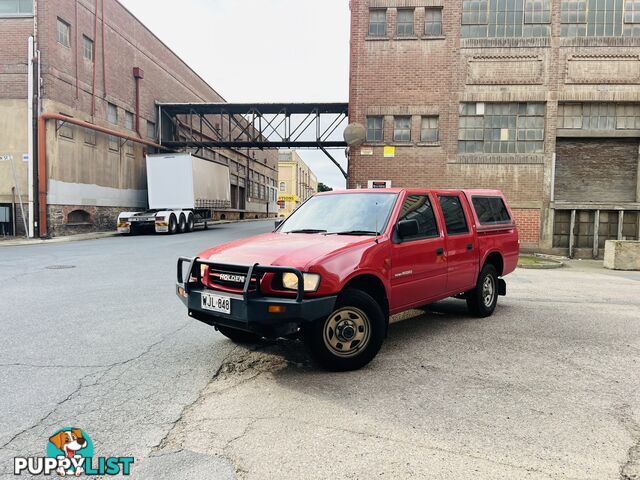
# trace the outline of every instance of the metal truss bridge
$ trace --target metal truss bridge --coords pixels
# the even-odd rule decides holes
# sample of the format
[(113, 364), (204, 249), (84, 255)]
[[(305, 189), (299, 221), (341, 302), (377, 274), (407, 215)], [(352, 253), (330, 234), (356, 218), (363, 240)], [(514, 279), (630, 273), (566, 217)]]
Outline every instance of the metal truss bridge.
[(327, 150), (334, 148), (346, 148), (347, 144), (342, 137), (342, 133), (348, 122), (348, 103), (268, 103), (264, 104), (246, 103), (158, 103), (158, 143), (167, 148), (175, 150), (189, 148), (274, 149), (290, 148), (295, 149), (321, 149), (341, 171), (346, 178), (346, 172)]

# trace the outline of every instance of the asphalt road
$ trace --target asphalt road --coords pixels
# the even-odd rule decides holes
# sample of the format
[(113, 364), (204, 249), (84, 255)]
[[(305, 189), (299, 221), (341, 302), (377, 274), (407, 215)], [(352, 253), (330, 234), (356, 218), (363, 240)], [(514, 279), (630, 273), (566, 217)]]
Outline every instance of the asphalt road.
[(49, 436), (58, 428), (73, 425), (84, 429), (93, 439), (97, 456), (135, 456), (132, 478), (149, 479), (427, 478), (440, 479), (640, 479), (640, 274), (603, 271), (591, 262), (574, 262), (561, 270), (519, 270), (507, 278), (509, 296), (501, 299), (495, 316), (480, 321), (467, 315), (462, 301), (449, 300), (395, 319), (383, 350), (365, 370), (343, 374), (324, 373), (309, 361), (299, 342), (264, 342), (251, 348), (237, 347), (209, 327), (189, 319), (174, 294), (175, 258), (229, 240), (269, 230), (272, 221), (224, 225), (187, 235), (113, 238), (84, 242), (0, 248), (0, 425), (0, 475), (12, 477), (13, 456), (42, 456)]

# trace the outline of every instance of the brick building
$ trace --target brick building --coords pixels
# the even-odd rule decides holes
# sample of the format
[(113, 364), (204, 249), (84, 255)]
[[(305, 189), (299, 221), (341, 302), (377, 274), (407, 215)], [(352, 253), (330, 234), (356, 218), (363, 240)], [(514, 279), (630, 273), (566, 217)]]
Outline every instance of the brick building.
[(487, 187), (503, 189), (515, 211), (524, 247), (563, 254), (571, 253), (580, 256), (602, 255), (605, 239), (639, 239), (640, 184), (638, 180), (640, 125), (640, 0), (351, 0), (351, 28), (350, 120), (367, 126), (367, 142), (361, 147), (351, 149), (349, 159), (349, 188), (365, 187), (372, 180), (390, 181), (392, 186)]
[[(27, 215), (30, 158), (34, 166), (34, 182), (38, 182), (37, 115), (44, 113), (62, 114), (116, 132), (111, 135), (52, 119), (46, 122), (46, 209), (50, 235), (114, 229), (118, 211), (145, 208), (147, 203), (144, 153), (154, 148), (137, 142), (153, 142), (157, 137), (156, 102), (223, 102), (223, 98), (116, 0), (0, 0), (0, 166), (0, 224), (7, 213), (15, 219), (18, 235), (23, 233), (21, 210)], [(220, 217), (263, 217), (276, 210), (277, 152), (201, 150), (196, 154), (229, 167), (232, 195), (228, 206), (215, 214)], [(14, 228), (9, 221), (0, 225), (0, 234)], [(34, 41), (34, 55), (29, 55), (29, 37)], [(33, 75), (33, 95), (29, 95), (30, 71)], [(38, 202), (36, 186), (33, 201)], [(28, 107), (33, 104), (33, 116)]]
[(279, 208), (278, 213), (278, 217), (285, 217), (290, 214), (302, 203), (317, 192), (318, 188), (318, 183), (316, 175), (302, 159), (296, 151), (292, 150), (282, 150), (279, 152), (278, 169), (279, 167), (278, 204)]

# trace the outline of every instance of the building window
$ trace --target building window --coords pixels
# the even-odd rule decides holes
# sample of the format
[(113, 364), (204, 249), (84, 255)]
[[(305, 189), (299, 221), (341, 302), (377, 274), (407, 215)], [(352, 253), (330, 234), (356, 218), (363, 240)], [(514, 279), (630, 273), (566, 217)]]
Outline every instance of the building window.
[(383, 125), (384, 121), (383, 117), (367, 117), (367, 129), (366, 140), (369, 142), (383, 142)]
[(109, 103), (106, 105), (108, 106), (107, 111), (108, 121), (113, 124), (117, 125), (118, 123), (118, 109), (116, 105)]
[(411, 142), (411, 117), (407, 116), (400, 117), (394, 117), (394, 142)]
[(461, 34), (463, 38), (495, 38), (518, 37), (549, 37), (551, 32), (551, 0), (463, 0), (462, 29)]
[(436, 116), (426, 116), (422, 117), (421, 126), (421, 142), (428, 143), (434, 143), (438, 142), (439, 138), (439, 118)]
[(279, 187), (280, 192), (285, 192), (286, 190), (286, 183), (284, 182), (280, 182)]
[(425, 8), (425, 36), (435, 36), (437, 37), (442, 36), (442, 8)]
[(70, 24), (59, 18), (57, 20), (57, 41), (61, 44), (67, 47), (70, 47)]
[(640, 36), (640, 0), (561, 0), (561, 36), (566, 37), (608, 37), (631, 36)]
[(459, 153), (544, 153), (544, 125), (545, 103), (462, 103), (460, 107), (459, 130)]
[(369, 23), (369, 36), (376, 37), (382, 37), (386, 36), (386, 13), (387, 13), (385, 9), (377, 9), (373, 10), (370, 10)]
[[(73, 139), (74, 137), (74, 130), (72, 125), (63, 121), (59, 120), (58, 121), (58, 127), (59, 135), (62, 137), (69, 139)], [(71, 118), (70, 116), (65, 114), (61, 112), (61, 115), (67, 116)]]
[(120, 148), (119, 138), (115, 136), (110, 135), (108, 138), (108, 149), (114, 152), (119, 152)]
[(397, 18), (396, 35), (400, 37), (414, 36), (414, 9), (397, 9)]
[(133, 112), (125, 111), (125, 128), (132, 130), (134, 129), (134, 116)]
[(33, 15), (33, 0), (0, 0), (0, 17), (11, 16), (28, 16)]
[(83, 35), (83, 52), (84, 58), (90, 61), (94, 61), (94, 43), (91, 39), (86, 36)]
[(86, 128), (84, 130), (84, 142), (89, 145), (94, 146), (96, 145), (96, 131), (92, 129)]
[(571, 103), (559, 104), (558, 109), (558, 128), (565, 129), (606, 130), (640, 130), (640, 104), (623, 104), (603, 103)]
[(154, 122), (147, 121), (147, 136), (152, 139), (155, 139), (156, 137), (156, 127)]

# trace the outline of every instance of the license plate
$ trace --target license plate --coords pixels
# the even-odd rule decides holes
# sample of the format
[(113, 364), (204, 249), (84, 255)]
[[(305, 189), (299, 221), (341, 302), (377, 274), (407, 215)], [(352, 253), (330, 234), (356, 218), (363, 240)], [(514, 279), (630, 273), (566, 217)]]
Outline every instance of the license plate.
[(212, 294), (206, 293), (201, 294), (201, 303), (202, 309), (221, 313), (230, 314), (231, 312), (231, 299), (228, 297)]
[(147, 218), (143, 218), (135, 217), (130, 219), (130, 222), (134, 223), (137, 222), (144, 222), (149, 220)]

